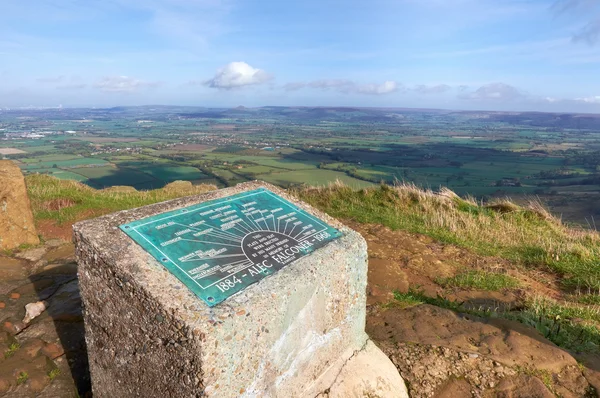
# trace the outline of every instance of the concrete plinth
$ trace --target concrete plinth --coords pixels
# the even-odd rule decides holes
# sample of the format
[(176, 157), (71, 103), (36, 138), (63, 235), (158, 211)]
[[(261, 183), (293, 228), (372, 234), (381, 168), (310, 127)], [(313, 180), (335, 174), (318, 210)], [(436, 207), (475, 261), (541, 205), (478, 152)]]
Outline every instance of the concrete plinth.
[[(360, 235), (324, 214), (288, 196), (285, 192), (267, 184), (254, 182), (193, 197), (184, 198), (123, 212), (76, 224), (74, 230), (79, 268), (79, 281), (84, 307), (84, 317), (94, 397), (188, 397), (203, 396), (220, 397), (255, 396), (278, 397), (314, 397), (325, 392), (334, 396), (342, 378), (351, 374), (343, 368), (360, 357), (360, 366), (368, 366), (369, 358), (374, 358), (373, 366), (386, 366), (388, 373), (393, 365), (371, 355), (374, 349), (364, 331), (367, 271), (367, 245)], [(212, 308), (203, 303), (159, 263), (121, 231), (117, 226), (139, 219), (264, 186), (340, 230), (344, 235)], [(401, 377), (396, 376), (374, 384), (386, 384), (384, 396), (407, 396)]]

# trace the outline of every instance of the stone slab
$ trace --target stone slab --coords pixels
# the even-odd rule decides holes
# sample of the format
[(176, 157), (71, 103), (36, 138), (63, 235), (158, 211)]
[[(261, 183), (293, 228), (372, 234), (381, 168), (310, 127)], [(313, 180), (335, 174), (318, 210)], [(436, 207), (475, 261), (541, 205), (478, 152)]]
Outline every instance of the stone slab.
[[(361, 236), (335, 220), (288, 195), (283, 191), (266, 183), (252, 182), (198, 196), (183, 198), (78, 223), (73, 227), (77, 258), (94, 397), (170, 396), (206, 396), (235, 397), (239, 396), (296, 397), (315, 396), (331, 387), (331, 374), (339, 374), (348, 360), (366, 345), (365, 322), (367, 256), (366, 243)], [(118, 228), (121, 224), (259, 188), (267, 188), (342, 232), (343, 236), (254, 284), (211, 309), (201, 301), (179, 280)]]

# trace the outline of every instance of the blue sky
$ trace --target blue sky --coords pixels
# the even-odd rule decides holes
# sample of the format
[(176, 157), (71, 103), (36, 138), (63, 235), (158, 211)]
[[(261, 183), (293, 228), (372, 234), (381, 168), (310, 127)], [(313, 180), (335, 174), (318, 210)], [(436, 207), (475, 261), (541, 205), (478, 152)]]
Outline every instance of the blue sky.
[(33, 0), (1, 0), (0, 5), (0, 107), (43, 106), (99, 106), (165, 104), (215, 106), (310, 105), (416, 107), (468, 109), (600, 112), (600, 0), (313, 0), (293, 1), (271, 0)]

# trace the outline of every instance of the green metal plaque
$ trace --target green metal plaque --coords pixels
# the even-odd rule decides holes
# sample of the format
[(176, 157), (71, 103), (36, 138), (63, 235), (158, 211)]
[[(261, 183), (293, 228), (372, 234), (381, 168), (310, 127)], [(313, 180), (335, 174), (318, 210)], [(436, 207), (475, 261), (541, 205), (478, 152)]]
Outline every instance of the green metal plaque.
[(195, 294), (212, 307), (238, 292), (342, 235), (341, 232), (267, 189), (262, 188), (160, 214), (123, 225), (119, 227), (162, 264)]

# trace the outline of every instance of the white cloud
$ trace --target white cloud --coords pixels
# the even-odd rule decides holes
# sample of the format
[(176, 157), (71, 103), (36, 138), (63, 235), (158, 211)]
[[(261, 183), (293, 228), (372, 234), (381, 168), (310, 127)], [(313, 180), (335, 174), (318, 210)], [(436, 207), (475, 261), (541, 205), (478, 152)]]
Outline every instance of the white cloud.
[(139, 90), (140, 89), (151, 87), (155, 87), (159, 84), (155, 82), (147, 82), (126, 76), (109, 76), (103, 78), (97, 83), (93, 86), (105, 92), (124, 93), (131, 93)]
[(305, 88), (309, 88), (325, 90), (334, 90), (345, 94), (354, 93), (372, 95), (381, 95), (395, 92), (401, 89), (402, 85), (394, 81), (386, 81), (380, 84), (359, 84), (353, 81), (344, 79), (327, 79), (325, 80), (317, 80), (309, 82), (296, 82), (288, 83), (282, 87), (287, 91), (293, 91)]
[(394, 81), (386, 81), (381, 84), (374, 84), (358, 85), (356, 90), (358, 93), (365, 94), (379, 95), (392, 93), (398, 91), (399, 87), (398, 83)]
[(262, 84), (272, 79), (272, 76), (263, 70), (255, 68), (244, 62), (232, 62), (227, 65), (217, 70), (217, 71), (214, 77), (204, 82), (205, 85), (212, 88), (225, 89), (232, 89), (246, 86)]
[(482, 101), (508, 101), (521, 99), (527, 96), (521, 92), (516, 88), (504, 83), (491, 83), (482, 86), (473, 92), (459, 95), (459, 98), (464, 99)]
[(590, 104), (600, 104), (600, 96), (589, 96), (591, 97), (576, 98), (575, 101)]
[(424, 85), (419, 85), (415, 87), (414, 91), (415, 91), (422, 94), (438, 94), (446, 92), (452, 89), (451, 88), (450, 86), (445, 84), (440, 84), (438, 85), (434, 85), (430, 86)]

